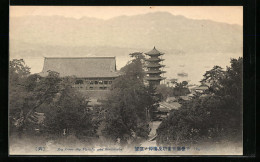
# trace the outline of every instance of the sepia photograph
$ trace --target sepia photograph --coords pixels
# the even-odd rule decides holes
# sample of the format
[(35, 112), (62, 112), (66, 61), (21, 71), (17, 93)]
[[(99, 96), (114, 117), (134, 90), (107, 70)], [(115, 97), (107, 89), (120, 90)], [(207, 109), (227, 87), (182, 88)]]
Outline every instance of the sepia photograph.
[(9, 29), (9, 48), (8, 125), (9, 155), (160, 155), (243, 155), (243, 6), (238, 6), (10, 6)]

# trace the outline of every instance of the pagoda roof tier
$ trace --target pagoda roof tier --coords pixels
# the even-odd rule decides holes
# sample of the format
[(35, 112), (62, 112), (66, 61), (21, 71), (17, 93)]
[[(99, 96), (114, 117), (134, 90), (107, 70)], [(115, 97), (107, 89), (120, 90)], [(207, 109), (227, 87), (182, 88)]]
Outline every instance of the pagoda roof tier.
[(166, 79), (166, 77), (162, 77), (159, 76), (155, 77), (146, 77), (145, 79), (149, 81), (153, 81)]
[(147, 65), (144, 66), (150, 68), (155, 67), (164, 67), (166, 65), (156, 64), (149, 64)]
[(157, 62), (158, 60), (158, 62), (163, 61), (166, 59), (154, 58), (148, 58), (150, 59), (145, 59), (145, 61), (153, 62)]
[(156, 55), (157, 56), (165, 54), (159, 51), (154, 47), (152, 50), (144, 54), (147, 54), (145, 55), (155, 56)]
[(145, 71), (145, 73), (150, 74), (155, 74), (162, 73), (166, 73), (166, 71), (160, 71), (152, 70), (150, 71)]

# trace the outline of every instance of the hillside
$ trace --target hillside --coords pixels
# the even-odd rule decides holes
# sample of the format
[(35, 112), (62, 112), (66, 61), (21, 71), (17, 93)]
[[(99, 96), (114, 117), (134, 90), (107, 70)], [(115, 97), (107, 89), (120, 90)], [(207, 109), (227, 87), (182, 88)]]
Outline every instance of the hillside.
[(85, 56), (116, 56), (118, 69), (126, 64), (129, 59), (129, 53), (138, 51), (142, 52), (146, 52), (150, 50), (155, 46), (159, 50), (166, 53), (164, 55), (167, 73), (164, 75), (168, 78), (179, 78), (176, 73), (183, 72), (188, 73), (188, 77), (179, 79), (192, 80), (193, 83), (200, 80), (203, 73), (214, 65), (220, 65), (223, 67), (227, 66), (231, 57), (237, 57), (242, 56), (242, 26), (237, 25), (233, 25), (206, 20), (197, 20), (191, 19), (181, 16), (175, 16), (166, 12), (158, 12), (140, 15), (116, 17), (108, 20), (103, 20), (94, 18), (84, 17), (80, 19), (70, 18), (59, 16), (36, 16), (16, 17), (10, 18), (10, 58), (24, 58), (27, 64), (32, 67), (32, 72), (40, 72), (42, 68), (44, 56)]
[(94, 47), (99, 46), (106, 46), (134, 48), (150, 48), (155, 45), (166, 50), (177, 50), (185, 52), (236, 52), (241, 50), (242, 44), (242, 27), (238, 25), (233, 25), (205, 20), (195, 20), (186, 18), (182, 16), (175, 16), (166, 12), (158, 12), (141, 15), (131, 16), (122, 16), (113, 18), (108, 20), (104, 20), (93, 18), (84, 17), (80, 19), (61, 17), (63, 16), (38, 16), (16, 17), (10, 19), (10, 38), (20, 41), (30, 43), (34, 43), (48, 45), (73, 46), (90, 46)]

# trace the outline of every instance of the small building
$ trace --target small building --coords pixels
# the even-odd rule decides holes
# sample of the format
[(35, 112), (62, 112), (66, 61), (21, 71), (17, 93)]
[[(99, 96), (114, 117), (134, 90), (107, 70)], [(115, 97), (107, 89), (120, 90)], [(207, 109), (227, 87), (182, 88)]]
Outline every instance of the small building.
[(177, 101), (176, 97), (167, 97), (166, 100), (167, 103), (176, 102)]
[[(60, 77), (75, 76), (75, 83), (71, 86), (82, 91), (86, 91), (91, 92), (87, 94), (94, 93), (90, 91), (104, 91), (109, 90), (114, 79), (118, 77), (119, 75), (116, 68), (116, 57), (45, 57), (44, 62), (43, 70), (39, 75), (43, 76), (47, 76), (49, 71), (54, 71), (59, 73)], [(97, 97), (103, 94), (103, 93), (98, 92)]]
[(167, 102), (163, 101), (164, 102), (160, 102), (159, 105), (159, 106), (156, 112), (155, 111), (156, 115), (155, 120), (160, 120), (160, 121), (167, 117), (169, 114), (171, 110), (175, 110), (180, 108), (181, 106), (181, 104), (177, 102), (169, 102), (171, 103)]
[(208, 89), (209, 87), (205, 85), (201, 85), (201, 86), (195, 88), (195, 91), (201, 93), (202, 93)]
[(202, 93), (206, 91), (207, 89), (208, 91), (209, 86), (205, 85), (202, 85), (198, 86), (190, 86), (189, 89), (190, 90), (192, 94), (198, 93)]

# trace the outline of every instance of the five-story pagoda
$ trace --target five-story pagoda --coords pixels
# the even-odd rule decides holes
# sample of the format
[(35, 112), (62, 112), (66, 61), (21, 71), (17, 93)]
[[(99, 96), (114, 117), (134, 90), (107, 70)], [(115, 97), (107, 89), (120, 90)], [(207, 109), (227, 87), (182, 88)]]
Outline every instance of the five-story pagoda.
[(160, 58), (163, 54), (165, 54), (159, 51), (154, 47), (152, 50), (146, 53), (145, 54), (151, 57), (147, 59), (145, 59), (146, 63), (146, 65), (145, 65), (147, 69), (146, 73), (147, 75), (145, 79), (149, 82), (149, 85), (156, 86), (154, 85), (159, 85), (161, 80), (165, 79), (165, 77), (163, 77), (159, 76), (163, 73), (165, 73), (165, 71), (161, 71), (163, 70), (159, 69), (163, 67), (166, 66), (159, 63), (165, 59)]

